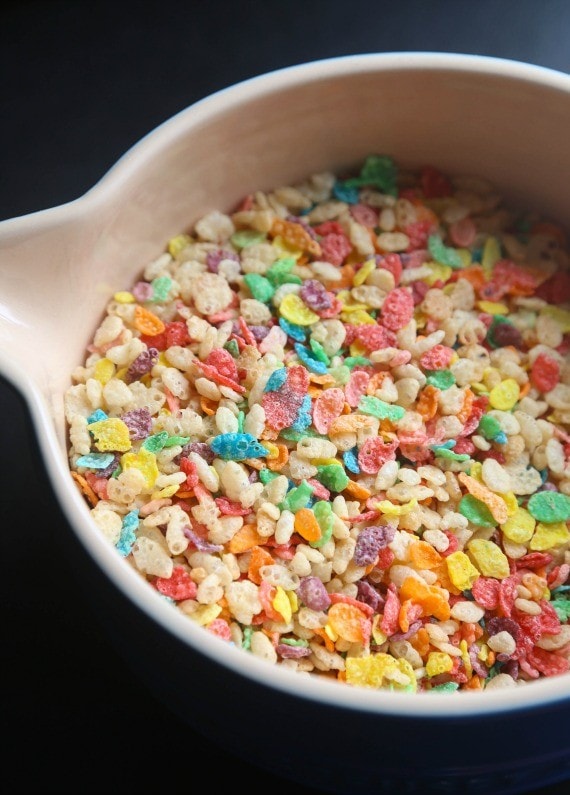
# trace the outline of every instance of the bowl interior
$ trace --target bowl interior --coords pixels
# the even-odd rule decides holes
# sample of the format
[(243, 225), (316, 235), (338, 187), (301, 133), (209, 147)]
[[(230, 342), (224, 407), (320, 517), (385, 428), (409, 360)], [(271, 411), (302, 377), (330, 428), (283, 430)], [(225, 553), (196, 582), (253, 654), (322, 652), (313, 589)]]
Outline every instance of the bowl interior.
[[(203, 100), (158, 128), (127, 153), (102, 181), (77, 202), (0, 225), (2, 297), (0, 307), (0, 365), (33, 404), (33, 414), (56, 491), (82, 541), (111, 576), (157, 618), (182, 634), (181, 623), (143, 589), (114, 553), (87, 526), (87, 511), (68, 477), (62, 396), (113, 291), (127, 289), (150, 260), (161, 253), (168, 238), (191, 227), (196, 219), (211, 209), (231, 210), (246, 193), (292, 183), (321, 170), (341, 171), (357, 165), (370, 153), (388, 154), (405, 166), (433, 165), (451, 174), (471, 174), (490, 179), (510, 201), (539, 209), (570, 226), (570, 182), (560, 176), (570, 172), (567, 132), (570, 127), (570, 78), (548, 70), (486, 58), (403, 53), (384, 56), (356, 56), (296, 67), (254, 79)], [(201, 644), (190, 630), (187, 640), (219, 657), (218, 641)], [(546, 697), (557, 698), (555, 686), (548, 682), (532, 685)], [(280, 677), (248, 661), (256, 676)], [(515, 703), (509, 694), (494, 696), (494, 703)], [(360, 696), (340, 694), (333, 697), (357, 702)]]

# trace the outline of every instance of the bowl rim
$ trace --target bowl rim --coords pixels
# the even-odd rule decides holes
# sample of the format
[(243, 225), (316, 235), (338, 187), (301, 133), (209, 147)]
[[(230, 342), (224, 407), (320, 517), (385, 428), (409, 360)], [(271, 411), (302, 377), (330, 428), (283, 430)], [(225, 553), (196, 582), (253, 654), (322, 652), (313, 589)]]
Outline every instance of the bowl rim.
[[(307, 702), (320, 702), (333, 707), (363, 712), (412, 718), (442, 719), (452, 717), (456, 719), (554, 706), (570, 700), (570, 673), (515, 687), (461, 694), (455, 699), (444, 693), (413, 694), (344, 686), (323, 677), (304, 676), (258, 659), (204, 631), (170, 605), (127, 565), (102, 536), (94, 532), (86, 504), (71, 480), (66, 458), (60, 451), (49, 409), (38, 387), (18, 365), (4, 358), (0, 350), (0, 371), (20, 392), (27, 403), (48, 474), (61, 507), (80, 542), (99, 568), (128, 599), (149, 618), (197, 653), (202, 654), (238, 675)], [(197, 101), (155, 127), (124, 153), (90, 190), (71, 202), (0, 222), (0, 237), (17, 237), (62, 223), (78, 222), (91, 214), (117, 194), (142, 163), (157, 156), (194, 126), (235, 106), (266, 94), (316, 81), (362, 72), (423, 70), (477, 73), (504, 77), (570, 93), (570, 75), (550, 68), (498, 57), (436, 52), (400, 51), (388, 53), (367, 53), (315, 60), (266, 72), (221, 89)], [(566, 685), (568, 692), (563, 694), (561, 685)]]

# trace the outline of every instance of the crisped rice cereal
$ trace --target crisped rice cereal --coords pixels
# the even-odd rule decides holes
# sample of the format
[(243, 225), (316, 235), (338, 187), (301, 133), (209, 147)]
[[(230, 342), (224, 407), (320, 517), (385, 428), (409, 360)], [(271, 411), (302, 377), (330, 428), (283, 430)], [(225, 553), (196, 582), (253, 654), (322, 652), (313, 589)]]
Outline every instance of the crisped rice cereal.
[(459, 691), (514, 686), (568, 671), (570, 663), (570, 363), (570, 259), (565, 231), (550, 220), (506, 207), (492, 185), (477, 179), (448, 177), (432, 167), (403, 173), (388, 156), (370, 156), (355, 175), (316, 174), (301, 184), (246, 196), (233, 213), (211, 212), (174, 239), (131, 287), (115, 294), (65, 397), (71, 474), (88, 502), (95, 526), (158, 594), (205, 630), (271, 663), (358, 686), (409, 691)]

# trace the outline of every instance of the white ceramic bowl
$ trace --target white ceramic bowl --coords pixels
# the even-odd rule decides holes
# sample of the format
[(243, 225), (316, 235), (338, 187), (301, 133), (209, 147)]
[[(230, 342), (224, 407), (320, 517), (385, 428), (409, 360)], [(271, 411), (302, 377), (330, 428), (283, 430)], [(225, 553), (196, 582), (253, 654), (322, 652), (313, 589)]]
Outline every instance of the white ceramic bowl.
[(494, 793), (514, 792), (570, 776), (567, 727), (570, 720), (570, 674), (542, 680), (520, 688), (465, 694), (410, 694), (349, 688), (271, 666), (213, 637), (174, 610), (136, 574), (94, 528), (68, 471), (62, 396), (111, 295), (131, 283), (147, 262), (162, 252), (165, 242), (212, 208), (230, 208), (247, 192), (296, 181), (315, 171), (353, 167), (370, 153), (385, 153), (408, 165), (432, 164), (449, 173), (472, 173), (491, 179), (510, 200), (542, 209), (570, 227), (570, 76), (532, 65), (478, 56), (424, 53), (398, 53), (330, 59), (278, 71), (233, 86), (201, 101), (167, 121), (130, 150), (94, 188), (73, 203), (0, 223), (0, 370), (21, 392), (28, 404), (51, 482), (69, 523), (69, 541), (76, 554), (81, 578), (116, 644), (155, 693), (191, 725), (243, 757), (287, 777), (330, 792), (357, 793), (430, 790), (471, 792), (483, 786)]

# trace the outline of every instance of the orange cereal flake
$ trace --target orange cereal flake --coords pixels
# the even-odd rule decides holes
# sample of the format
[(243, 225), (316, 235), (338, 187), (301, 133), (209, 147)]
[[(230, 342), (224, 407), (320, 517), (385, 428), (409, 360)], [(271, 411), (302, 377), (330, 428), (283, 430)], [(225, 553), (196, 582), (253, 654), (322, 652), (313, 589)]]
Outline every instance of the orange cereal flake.
[(165, 331), (165, 325), (159, 317), (146, 308), (137, 304), (135, 308), (134, 321), (134, 327), (142, 334), (146, 336), (155, 336)]
[(307, 541), (312, 542), (319, 540), (321, 537), (321, 530), (316, 518), (311, 510), (307, 508), (302, 508), (295, 514), (294, 527), (296, 532)]
[(228, 543), (228, 552), (235, 554), (239, 554), (251, 549), (256, 546), (264, 544), (266, 540), (258, 534), (256, 525), (250, 524), (243, 525)]

